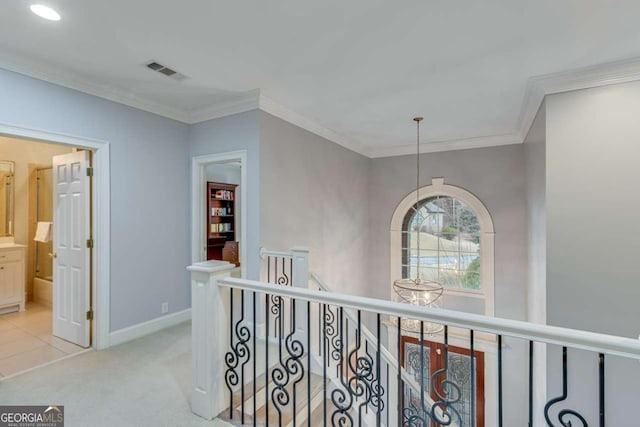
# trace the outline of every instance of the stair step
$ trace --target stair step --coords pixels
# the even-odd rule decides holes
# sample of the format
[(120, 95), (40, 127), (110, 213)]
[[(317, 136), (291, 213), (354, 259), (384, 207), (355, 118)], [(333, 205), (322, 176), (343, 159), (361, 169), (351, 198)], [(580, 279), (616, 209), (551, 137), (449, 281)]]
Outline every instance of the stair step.
[[(272, 397), (275, 386), (271, 380), (268, 387), (269, 399), (269, 414), (268, 425), (280, 425), (293, 427), (293, 383), (288, 384), (285, 389), (289, 395), (289, 403), (282, 410), (282, 418), (281, 421), (276, 406)], [(296, 425), (306, 425), (308, 396), (307, 391), (307, 376), (305, 371), (305, 377), (296, 387)], [(264, 426), (266, 413), (265, 400), (265, 378), (264, 374), (256, 380), (257, 407), (255, 414), (258, 426)], [(321, 376), (311, 374), (311, 390), (310, 399), (312, 412), (317, 406), (321, 406), (323, 383)], [(253, 384), (245, 385), (244, 425), (253, 425)], [(234, 405), (233, 418), (229, 418), (229, 409), (224, 411), (219, 418), (235, 425), (241, 425), (241, 404), (240, 393), (234, 393), (233, 401)], [(329, 387), (331, 380), (327, 380)]]
[[(322, 402), (319, 406), (314, 409), (311, 415), (311, 426), (325, 426), (324, 422), (325, 416), (324, 417), (325, 406)], [(331, 399), (330, 393), (328, 393), (326, 403), (326, 413), (327, 426), (340, 425), (332, 422), (332, 414), (336, 411), (336, 407), (333, 403)], [(349, 423), (345, 424), (349, 426)]]
[[(311, 397), (308, 399), (307, 390), (307, 380), (306, 375), (301, 383), (296, 386), (296, 405), (295, 409), (296, 417), (296, 423), (299, 424), (301, 418), (306, 411), (308, 401), (313, 401), (315, 396), (322, 393), (323, 384), (321, 376), (311, 374)], [(287, 426), (293, 422), (293, 415), (294, 411), (292, 407), (293, 403), (293, 385), (290, 383), (285, 389), (289, 395), (289, 403), (286, 407), (282, 408), (282, 416), (281, 425)], [(270, 397), (269, 402), (269, 425), (279, 425), (280, 418), (274, 401), (272, 397), (275, 387), (273, 383), (269, 383), (269, 390)], [(266, 413), (266, 408), (264, 405), (264, 392), (263, 395), (263, 403), (257, 410), (257, 419), (264, 420)]]

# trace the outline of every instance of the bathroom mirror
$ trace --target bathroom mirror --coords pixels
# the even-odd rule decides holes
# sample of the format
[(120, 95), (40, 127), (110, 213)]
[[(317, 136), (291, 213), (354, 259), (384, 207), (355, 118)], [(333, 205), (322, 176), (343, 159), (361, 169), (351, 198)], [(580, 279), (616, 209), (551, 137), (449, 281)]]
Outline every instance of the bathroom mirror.
[(14, 162), (0, 160), (0, 237), (4, 237), (13, 236), (14, 232)]

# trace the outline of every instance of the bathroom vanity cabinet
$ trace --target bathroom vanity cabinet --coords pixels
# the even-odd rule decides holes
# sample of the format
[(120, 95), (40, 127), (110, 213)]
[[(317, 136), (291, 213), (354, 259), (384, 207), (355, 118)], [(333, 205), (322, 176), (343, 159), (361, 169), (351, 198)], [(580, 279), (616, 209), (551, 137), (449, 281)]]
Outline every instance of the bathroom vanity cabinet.
[(7, 244), (0, 244), (0, 310), (4, 311), (4, 309), (11, 307), (18, 307), (21, 312), (25, 309), (25, 246), (12, 243)]

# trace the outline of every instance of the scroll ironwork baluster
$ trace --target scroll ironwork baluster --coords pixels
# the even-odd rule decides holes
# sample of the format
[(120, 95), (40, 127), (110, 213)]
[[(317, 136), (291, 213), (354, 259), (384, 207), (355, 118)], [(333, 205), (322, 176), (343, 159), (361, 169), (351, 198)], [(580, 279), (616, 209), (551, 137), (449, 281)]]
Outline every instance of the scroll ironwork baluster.
[[(450, 380), (448, 375), (449, 371), (449, 363), (448, 356), (449, 352), (448, 335), (448, 326), (444, 325), (444, 367), (433, 374), (432, 381), (433, 387), (437, 401), (432, 406), (430, 413), (436, 424), (447, 426), (457, 422), (458, 425), (462, 425), (462, 419), (460, 413), (455, 409), (454, 405), (458, 403), (462, 396), (460, 387), (454, 382)], [(437, 379), (441, 376), (444, 378), (438, 385)], [(441, 413), (437, 413), (436, 408), (440, 409)]]
[[(390, 367), (389, 363), (385, 363), (386, 365), (386, 391), (387, 389), (386, 398), (386, 426), (389, 426), (390, 419), (389, 400), (389, 396), (392, 392), (390, 389)], [(399, 395), (398, 398), (399, 400)]]
[(311, 363), (311, 305), (310, 301), (307, 301), (307, 369), (309, 373), (307, 377), (307, 421), (308, 427), (311, 427)]
[(475, 375), (475, 365), (474, 342), (474, 331), (470, 330), (470, 377), (471, 388), (470, 392), (471, 406), (471, 413), (470, 417), (471, 421), (471, 426), (476, 426), (476, 418), (475, 414), (476, 406)]
[(534, 345), (533, 341), (529, 341), (529, 427), (533, 427), (533, 383), (534, 379), (533, 372), (534, 367), (533, 363), (534, 353)]
[(296, 301), (294, 298), (291, 309), (292, 314), (291, 331), (285, 342), (289, 357), (286, 362), (286, 367), (289, 374), (293, 377), (297, 377), (293, 383), (293, 425), (297, 426), (296, 419), (297, 385), (302, 382), (305, 376), (305, 369), (301, 360), (304, 354), (305, 349), (303, 344), (300, 340), (294, 339), (294, 335), (296, 332)]
[[(345, 356), (343, 351), (344, 345), (341, 348), (341, 356), (338, 363), (340, 375), (338, 377), (342, 388), (337, 387), (332, 391), (331, 396), (332, 403), (336, 408), (331, 417), (332, 425), (337, 426), (345, 427), (354, 425), (354, 421), (352, 416), (349, 412), (353, 405), (354, 396), (349, 391), (350, 386), (348, 379), (346, 381), (343, 373), (345, 366)], [(343, 331), (343, 309), (341, 306), (339, 309), (340, 334), (342, 335)]]
[[(244, 425), (244, 411), (244, 375), (245, 367), (251, 357), (251, 352), (247, 343), (251, 340), (251, 333), (248, 327), (244, 325), (244, 290), (241, 290), (241, 315), (239, 320), (233, 326), (233, 290), (230, 290), (230, 304), (231, 308), (230, 325), (230, 344), (231, 350), (226, 353), (225, 358), (225, 362), (227, 369), (225, 373), (225, 381), (230, 393), (230, 419), (233, 419), (233, 388), (240, 383), (241, 389), (241, 420)], [(238, 373), (238, 367), (240, 371), (240, 376)]]
[(502, 335), (498, 335), (498, 397), (498, 426), (503, 427), (503, 395), (502, 362)]
[(421, 348), (420, 355), (421, 360), (420, 364), (421, 368), (420, 396), (419, 409), (413, 406), (410, 399), (409, 406), (404, 408), (404, 421), (403, 426), (411, 427), (418, 426), (428, 426), (432, 424), (439, 426), (462, 425), (462, 418), (459, 411), (454, 406), (463, 398), (460, 386), (453, 381), (449, 379), (448, 342), (448, 326), (444, 325), (444, 343), (443, 368), (436, 371), (430, 376), (430, 384), (429, 388), (434, 397), (434, 402), (430, 405), (425, 404), (424, 389), (424, 323), (421, 322), (420, 344)]
[(326, 337), (326, 314), (327, 308), (326, 304), (323, 304), (322, 309), (322, 326), (323, 338), (322, 342), (323, 348), (323, 408), (323, 425), (326, 426), (327, 424), (327, 368), (328, 364), (327, 355), (327, 340), (323, 337)]
[[(288, 371), (286, 368), (282, 350), (283, 344), (283, 338), (281, 333), (278, 338), (278, 358), (279, 366), (273, 368), (271, 376), (274, 384), (274, 388), (272, 392), (272, 398), (274, 406), (278, 414), (279, 425), (282, 425), (282, 409), (288, 405), (290, 398), (288, 391), (286, 390), (286, 386), (289, 382)], [(280, 296), (276, 296), (276, 301), (275, 303), (279, 308), (280, 315), (276, 322), (276, 328), (280, 331), (283, 318), (281, 309), (282, 299)]]
[(381, 398), (383, 391), (380, 386), (381, 374), (380, 358), (381, 346), (381, 322), (380, 313), (377, 313), (377, 318), (376, 339), (377, 343), (376, 354), (376, 368), (377, 390), (373, 389), (375, 394), (377, 402), (377, 410), (376, 423), (377, 427), (381, 427), (381, 418), (383, 406), (384, 406)]
[(244, 425), (245, 421), (245, 367), (251, 357), (251, 353), (248, 344), (251, 337), (250, 329), (245, 326), (239, 326), (244, 322), (245, 310), (245, 291), (241, 289), (241, 318), (236, 327), (236, 334), (238, 338), (238, 344), (242, 350), (238, 353), (242, 355), (244, 353), (244, 359), (241, 365), (241, 421)]
[(257, 425), (256, 415), (257, 413), (256, 395), (257, 369), (257, 359), (256, 336), (257, 314), (256, 305), (256, 292), (253, 292), (253, 301), (252, 299), (253, 307), (252, 317), (253, 325), (253, 339), (252, 343), (254, 356), (252, 359), (253, 367), (252, 365), (253, 371), (253, 399), (252, 397), (253, 405), (253, 426), (256, 427)]
[(231, 289), (229, 290), (230, 296), (230, 308), (229, 331), (229, 347), (232, 351), (225, 354), (225, 362), (227, 369), (225, 373), (225, 382), (230, 394), (229, 407), (229, 418), (233, 420), (233, 389), (238, 383), (238, 378), (236, 370), (238, 363), (238, 357), (234, 350), (233, 335), (233, 295), (234, 291)]
[[(551, 420), (550, 411), (553, 406), (567, 399), (568, 395), (568, 376), (567, 371), (568, 366), (567, 347), (563, 347), (562, 352), (562, 380), (563, 384), (562, 389), (562, 395), (548, 401), (544, 408), (544, 415), (548, 426), (553, 427), (555, 426)], [(588, 424), (584, 417), (576, 411), (571, 409), (561, 409), (558, 414), (558, 420), (561, 426), (566, 427), (570, 427), (572, 424), (568, 419), (572, 417), (576, 418), (581, 422), (583, 427), (587, 427)]]
[[(380, 341), (375, 358), (369, 352), (369, 342), (363, 337), (362, 326), (362, 313), (357, 311), (357, 322), (355, 326), (355, 347), (350, 350), (340, 351), (343, 356), (339, 361), (340, 379), (341, 387), (336, 388), (332, 393), (332, 401), (336, 409), (332, 415), (332, 421), (334, 425), (345, 426), (355, 424), (351, 413), (356, 407), (357, 402), (358, 426), (362, 425), (364, 416), (362, 412), (368, 412), (370, 406), (375, 409), (377, 424), (381, 423), (381, 414), (384, 407), (384, 402), (382, 398), (384, 394), (384, 388), (381, 384), (380, 367)], [(343, 311), (341, 307), (339, 317), (342, 326)], [(348, 325), (344, 334), (348, 333)], [(345, 347), (341, 343), (341, 350)]]
[(398, 426), (403, 426), (403, 417), (404, 395), (404, 386), (402, 378), (402, 352), (403, 354), (402, 347), (401, 320), (401, 317), (398, 317), (397, 320), (397, 368), (398, 397), (397, 406), (397, 418)]
[(602, 352), (599, 355), (599, 418), (599, 423), (600, 427), (605, 427), (605, 356)]
[(270, 296), (267, 294), (265, 294), (265, 424), (268, 425), (269, 415), (269, 316), (269, 310)]

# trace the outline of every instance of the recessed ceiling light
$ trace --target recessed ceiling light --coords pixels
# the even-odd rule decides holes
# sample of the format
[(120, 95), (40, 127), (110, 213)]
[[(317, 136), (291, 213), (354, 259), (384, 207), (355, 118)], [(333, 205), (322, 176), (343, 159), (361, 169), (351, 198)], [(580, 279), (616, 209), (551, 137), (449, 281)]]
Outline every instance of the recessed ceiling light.
[(30, 6), (31, 11), (37, 15), (45, 19), (52, 21), (60, 21), (61, 17), (58, 12), (51, 8), (47, 6), (39, 4), (34, 4)]

